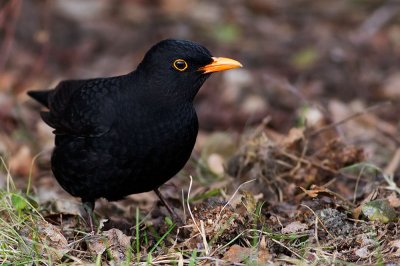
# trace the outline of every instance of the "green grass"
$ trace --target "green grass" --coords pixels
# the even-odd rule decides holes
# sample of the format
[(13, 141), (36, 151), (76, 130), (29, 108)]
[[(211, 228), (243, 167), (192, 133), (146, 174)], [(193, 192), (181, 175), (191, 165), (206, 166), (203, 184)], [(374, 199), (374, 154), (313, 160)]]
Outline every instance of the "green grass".
[[(47, 223), (38, 210), (37, 205), (31, 198), (13, 189), (14, 190), (0, 190), (0, 260), (3, 265), (27, 265), (31, 264), (50, 265), (63, 263), (67, 264), (82, 261), (67, 254), (61, 257), (54, 257), (57, 252), (56, 248), (48, 246), (44, 238), (40, 236), (41, 232), (38, 228), (38, 224)], [(135, 237), (130, 246), (126, 251), (124, 265), (131, 265), (133, 261), (137, 264), (144, 263), (143, 258), (150, 263), (157, 254), (158, 248), (167, 246), (164, 242), (174, 229), (177, 224), (171, 224), (165, 233), (155, 237), (156, 243), (150, 247), (146, 247), (148, 244), (147, 236), (148, 234), (147, 230), (151, 230), (151, 228), (145, 228), (143, 232), (139, 228), (141, 223), (138, 209), (137, 211)], [(94, 257), (92, 262), (100, 266), (106, 257), (111, 258), (108, 248), (104, 252)], [(135, 250), (135, 256), (132, 256), (133, 250)], [(147, 253), (147, 258), (143, 256)], [(141, 246), (142, 242), (145, 247)], [(149, 248), (148, 252), (144, 251)]]
[(6, 188), (0, 191), (0, 261), (4, 264), (21, 265), (37, 263), (48, 264), (52, 260), (40, 254), (39, 247), (45, 245), (37, 240), (38, 231), (35, 225), (44, 220), (38, 211), (36, 202), (26, 195), (24, 195), (16, 189), (5, 162), (1, 156), (1, 170), (6, 173)]
[(0, 261), (5, 264), (9, 263), (13, 265), (22, 265), (36, 263), (50, 264), (54, 262), (52, 258), (42, 254), (41, 250), (50, 248), (40, 240), (37, 225), (44, 220), (30, 199), (18, 192), (9, 190), (7, 191), (1, 190), (0, 195)]

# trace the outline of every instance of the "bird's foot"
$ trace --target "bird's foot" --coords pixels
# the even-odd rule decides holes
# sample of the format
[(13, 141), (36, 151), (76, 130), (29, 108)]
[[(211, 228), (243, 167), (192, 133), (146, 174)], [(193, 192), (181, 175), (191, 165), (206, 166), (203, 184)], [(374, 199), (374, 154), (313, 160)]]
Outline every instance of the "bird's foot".
[(96, 233), (93, 220), (94, 216), (94, 208), (95, 204), (94, 201), (84, 201), (83, 204), (83, 208), (84, 208), (86, 212), (88, 217), (87, 216), (87, 221), (86, 221), (89, 226), (91, 231), (90, 233), (91, 235), (95, 235)]
[(183, 220), (173, 209), (165, 199), (162, 195), (158, 188), (154, 190), (154, 191), (159, 198), (162, 203), (166, 208), (170, 214), (175, 223), (179, 226), (185, 225)]

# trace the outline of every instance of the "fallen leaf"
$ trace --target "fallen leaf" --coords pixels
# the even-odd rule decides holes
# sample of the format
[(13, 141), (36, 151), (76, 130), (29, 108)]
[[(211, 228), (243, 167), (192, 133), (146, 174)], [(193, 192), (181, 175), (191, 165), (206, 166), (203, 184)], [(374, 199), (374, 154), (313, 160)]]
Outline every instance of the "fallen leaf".
[(67, 240), (61, 232), (59, 228), (43, 220), (39, 222), (38, 227), (38, 236), (41, 241), (44, 245), (41, 248), (41, 252), (43, 255), (48, 254), (52, 259), (56, 258), (56, 260), (60, 260), (64, 255), (70, 251)]
[(284, 138), (282, 142), (282, 145), (286, 147), (287, 147), (291, 146), (300, 141), (304, 139), (304, 129), (300, 128), (291, 128), (289, 132), (287, 137)]
[(257, 200), (256, 200), (254, 195), (250, 192), (245, 190), (243, 190), (242, 194), (243, 202), (246, 208), (248, 213), (253, 213), (256, 211), (257, 205)]
[(295, 221), (291, 223), (284, 227), (281, 231), (283, 234), (287, 234), (291, 233), (300, 232), (304, 231), (308, 229), (308, 225), (307, 225), (303, 223), (297, 222), (299, 221)]
[[(29, 176), (31, 169), (31, 165), (33, 157), (32, 156), (30, 148), (28, 146), (24, 145), (24, 146), (20, 147), (16, 154), (10, 158), (9, 162), (10, 172), (15, 175), (25, 176)], [(35, 175), (36, 169), (33, 165), (32, 174)]]
[(267, 246), (265, 237), (264, 235), (261, 239), (260, 244), (258, 250), (257, 263), (261, 265), (267, 265), (268, 260), (271, 258), (271, 254), (270, 254), (268, 249)]
[(394, 208), (396, 208), (400, 207), (400, 200), (398, 196), (397, 198), (397, 194), (395, 192), (391, 192), (393, 193), (391, 194), (387, 197), (387, 201), (388, 201), (390, 206)]
[(395, 249), (395, 252), (394, 250), (393, 255), (398, 256), (400, 256), (400, 240), (398, 239), (391, 241), (389, 244), (390, 247)]
[(106, 249), (107, 241), (107, 239), (106, 239), (100, 235), (98, 235), (87, 240), (86, 242), (88, 247), (88, 251), (95, 254), (103, 254)]
[(239, 263), (243, 261), (251, 255), (251, 249), (249, 248), (244, 247), (234, 244), (236, 245), (231, 246), (229, 250), (224, 254), (223, 259), (223, 260), (228, 261), (234, 263)]
[(127, 250), (130, 246), (131, 237), (126, 236), (123, 232), (114, 228), (107, 231), (102, 232), (101, 234), (91, 238), (87, 241), (88, 246), (88, 250), (96, 254), (103, 254), (107, 249), (107, 254), (111, 255), (111, 256), (115, 263), (119, 264), (123, 262), (126, 258)]
[(308, 190), (302, 187), (299, 188), (302, 189), (305, 194), (310, 197), (313, 198), (317, 197), (319, 193), (326, 192), (324, 193), (329, 193), (329, 191), (327, 189), (318, 187), (317, 186), (313, 186), (311, 190)]
[(11, 197), (11, 202), (14, 208), (19, 212), (26, 208), (26, 207), (28, 204), (26, 199), (22, 196), (18, 194), (12, 194)]
[(354, 219), (359, 219), (360, 213), (361, 215), (362, 207), (363, 206), (359, 206), (355, 208), (354, 208), (352, 212), (352, 215)]
[(114, 260), (115, 263), (119, 264), (124, 261), (125, 261), (127, 252), (127, 250), (130, 246), (130, 243), (131, 237), (127, 236), (121, 231), (117, 229), (114, 228), (104, 232), (103, 231), (103, 235), (107, 237), (108, 241), (108, 245), (107, 246), (111, 255)]
[(371, 255), (371, 251), (370, 253), (367, 247), (363, 247), (361, 248), (356, 250), (355, 253), (358, 257), (363, 258), (367, 258)]

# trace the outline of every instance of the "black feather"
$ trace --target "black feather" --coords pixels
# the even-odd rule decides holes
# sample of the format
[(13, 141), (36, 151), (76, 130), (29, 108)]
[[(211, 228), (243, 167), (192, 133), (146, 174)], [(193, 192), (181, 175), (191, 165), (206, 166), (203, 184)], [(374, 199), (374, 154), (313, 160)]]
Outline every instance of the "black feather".
[[(193, 104), (193, 100), (198, 91), (210, 74), (204, 74), (198, 70), (214, 61), (210, 52), (201, 45), (187, 41), (165, 40), (154, 46), (146, 55), (136, 70), (123, 76), (85, 80), (70, 80), (61, 82), (54, 90), (27, 92), (30, 96), (48, 108), (48, 112), (41, 112), (42, 119), (54, 129), (56, 146), (51, 159), (52, 171), (62, 187), (73, 196), (81, 197), (83, 201), (93, 204), (96, 199), (102, 197), (112, 200), (118, 200), (130, 194), (154, 190), (171, 178), (182, 169), (189, 158), (195, 143), (198, 131), (198, 120)], [(187, 68), (181, 71), (173, 66), (177, 59), (186, 60)]]

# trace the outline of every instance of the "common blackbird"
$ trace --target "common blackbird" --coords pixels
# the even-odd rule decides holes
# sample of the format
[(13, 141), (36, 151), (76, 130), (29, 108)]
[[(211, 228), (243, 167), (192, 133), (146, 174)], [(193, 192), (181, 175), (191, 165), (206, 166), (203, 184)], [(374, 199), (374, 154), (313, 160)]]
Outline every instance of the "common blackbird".
[(103, 197), (109, 200), (119, 200), (128, 195), (154, 190), (171, 213), (171, 209), (166, 203), (157, 189), (181, 170), (190, 157), (198, 132), (198, 120), (193, 104), (193, 99), (206, 79), (214, 72), (241, 67), (240, 63), (231, 59), (219, 57), (213, 57), (209, 51), (201, 45), (190, 41), (166, 39), (156, 44), (146, 53), (142, 61), (133, 72), (121, 76), (80, 80), (68, 80), (60, 82), (54, 89), (28, 92), (30, 96), (46, 107), (48, 111), (41, 112), (41, 116), (45, 123), (55, 129), (55, 146), (51, 159), (52, 172), (61, 186), (73, 196), (80, 197), (89, 215), (90, 226), (93, 227), (91, 218), (96, 199)]

